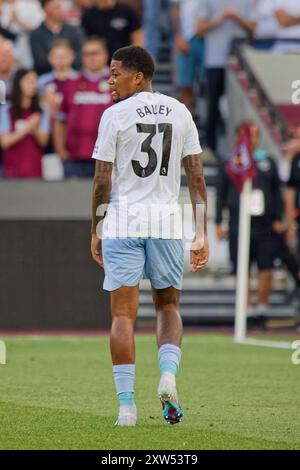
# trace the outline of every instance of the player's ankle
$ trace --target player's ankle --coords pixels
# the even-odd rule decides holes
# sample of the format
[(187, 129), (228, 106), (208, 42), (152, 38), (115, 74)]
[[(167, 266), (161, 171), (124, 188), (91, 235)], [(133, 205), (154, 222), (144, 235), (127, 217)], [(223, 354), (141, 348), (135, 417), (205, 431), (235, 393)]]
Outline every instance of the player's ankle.
[(126, 406), (130, 407), (135, 405), (134, 397), (134, 393), (132, 392), (122, 392), (124, 393), (119, 393), (118, 395), (120, 406), (121, 407)]
[(160, 347), (158, 354), (160, 373), (162, 377), (166, 373), (172, 374), (175, 376), (179, 367), (181, 356), (181, 349), (175, 345), (169, 344), (165, 344)]
[(173, 385), (176, 385), (176, 375), (171, 372), (170, 372), (167, 371), (162, 374), (160, 379), (160, 383), (165, 382), (167, 382)]

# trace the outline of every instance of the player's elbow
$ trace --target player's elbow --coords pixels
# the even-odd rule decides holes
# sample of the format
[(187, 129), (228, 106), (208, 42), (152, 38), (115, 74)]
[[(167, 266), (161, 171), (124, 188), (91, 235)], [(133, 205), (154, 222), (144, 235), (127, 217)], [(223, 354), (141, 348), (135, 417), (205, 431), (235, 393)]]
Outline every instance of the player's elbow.
[(8, 149), (12, 146), (10, 141), (9, 137), (3, 135), (3, 136), (0, 137), (0, 145), (3, 150), (7, 150)]

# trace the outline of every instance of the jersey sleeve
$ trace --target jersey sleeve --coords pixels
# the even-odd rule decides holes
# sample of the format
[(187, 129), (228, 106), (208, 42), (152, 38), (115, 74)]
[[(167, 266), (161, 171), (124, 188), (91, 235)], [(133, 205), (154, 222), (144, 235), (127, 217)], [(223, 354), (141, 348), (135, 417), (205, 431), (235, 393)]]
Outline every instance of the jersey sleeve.
[(11, 124), (10, 120), (9, 109), (8, 105), (4, 104), (0, 106), (0, 135), (5, 134), (9, 134), (7, 133), (11, 132)]
[(259, 16), (259, 10), (258, 1), (257, 3), (256, 1), (254, 6), (252, 3), (251, 1), (251, 6), (249, 3), (249, 13), (248, 17), (249, 21), (256, 23), (258, 22)]
[(58, 112), (57, 112), (55, 117), (58, 121), (62, 121), (63, 122), (67, 120), (68, 112), (68, 94), (66, 90), (65, 93), (63, 95), (62, 100), (60, 104)]
[(274, 3), (274, 7), (275, 11), (279, 10), (284, 9), (285, 3), (285, 1), (281, 0), (275, 0)]
[(198, 15), (197, 13), (198, 18), (201, 18), (205, 20), (210, 20), (212, 17), (211, 11), (209, 3), (209, 0), (199, 0)]
[(183, 148), (181, 159), (182, 158), (183, 160), (186, 156), (199, 154), (202, 153), (202, 149), (199, 140), (199, 136), (197, 128), (195, 124), (189, 111), (187, 111), (187, 122), (186, 131)]
[(116, 113), (112, 112), (112, 108), (110, 108), (106, 111), (105, 111), (101, 119), (98, 132), (98, 137), (95, 145), (93, 154), (92, 158), (94, 159), (114, 163), (116, 156), (116, 150), (118, 130), (118, 121)]
[(42, 110), (41, 120), (40, 122), (39, 129), (44, 132), (46, 133), (50, 133), (51, 129), (51, 122), (49, 110), (45, 107), (43, 107)]

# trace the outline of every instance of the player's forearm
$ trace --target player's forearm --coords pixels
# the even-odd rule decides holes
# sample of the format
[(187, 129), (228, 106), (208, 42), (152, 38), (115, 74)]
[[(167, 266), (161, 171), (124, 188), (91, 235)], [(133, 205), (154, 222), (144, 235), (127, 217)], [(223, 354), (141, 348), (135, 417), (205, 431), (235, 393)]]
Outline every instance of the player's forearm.
[(295, 210), (295, 202), (296, 192), (294, 188), (288, 188), (285, 190), (284, 197), (285, 213), (287, 224), (290, 225), (294, 223), (295, 221), (295, 216), (294, 218)]
[(177, 4), (173, 4), (171, 7), (171, 14), (173, 30), (175, 35), (178, 35), (180, 32), (180, 7), (178, 3)]
[(55, 152), (61, 157), (65, 157), (66, 153), (67, 153), (66, 144), (66, 127), (64, 122), (58, 120), (54, 120), (53, 125), (53, 143)]
[(28, 23), (24, 21), (21, 19), (17, 18), (17, 21), (19, 25), (26, 33), (30, 33), (34, 28)]
[(144, 33), (142, 29), (141, 29), (134, 31), (131, 35), (131, 44), (135, 46), (144, 47)]
[(111, 182), (112, 164), (104, 162), (97, 161), (96, 166), (95, 175), (93, 183), (92, 200), (92, 225), (91, 230), (92, 234), (97, 234), (97, 227), (100, 222), (102, 222), (105, 216), (108, 203), (109, 203), (111, 190)]
[(34, 134), (33, 134), (38, 144), (42, 147), (46, 147), (48, 143), (49, 139), (49, 133), (43, 131), (39, 129), (35, 130)]
[(275, 15), (281, 27), (288, 27), (295, 26), (300, 24), (300, 17), (295, 17), (288, 14), (287, 14), (285, 10), (277, 10), (275, 13)]
[(25, 136), (27, 134), (23, 131), (17, 131), (15, 132), (10, 133), (6, 134), (3, 134), (0, 138), (0, 143), (3, 149), (8, 149), (12, 147), (22, 140)]
[(222, 23), (221, 18), (217, 18), (213, 20), (208, 20), (200, 19), (197, 24), (197, 32), (198, 36), (203, 37), (211, 30), (212, 30), (218, 27)]
[(254, 34), (256, 27), (256, 23), (252, 21), (250, 21), (238, 15), (236, 15), (235, 19), (238, 24), (247, 32), (250, 34)]
[(203, 230), (206, 237), (207, 233), (207, 193), (205, 180), (203, 170), (203, 166), (198, 154), (197, 155), (189, 156), (184, 159), (184, 165), (188, 181), (188, 185), (189, 189), (190, 197), (193, 209), (196, 231), (196, 236), (200, 238), (203, 236)]

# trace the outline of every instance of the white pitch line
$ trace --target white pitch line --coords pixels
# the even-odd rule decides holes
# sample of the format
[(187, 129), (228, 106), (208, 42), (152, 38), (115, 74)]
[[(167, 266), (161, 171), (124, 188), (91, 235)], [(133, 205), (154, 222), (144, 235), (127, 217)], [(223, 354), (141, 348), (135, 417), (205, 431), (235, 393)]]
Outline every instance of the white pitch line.
[(236, 344), (243, 345), (250, 345), (264, 347), (268, 347), (282, 349), (293, 349), (292, 347), (292, 343), (290, 342), (279, 341), (267, 340), (263, 340), (251, 338), (244, 338), (246, 339), (240, 341), (236, 341)]

